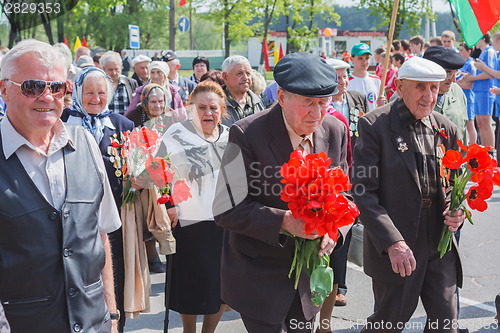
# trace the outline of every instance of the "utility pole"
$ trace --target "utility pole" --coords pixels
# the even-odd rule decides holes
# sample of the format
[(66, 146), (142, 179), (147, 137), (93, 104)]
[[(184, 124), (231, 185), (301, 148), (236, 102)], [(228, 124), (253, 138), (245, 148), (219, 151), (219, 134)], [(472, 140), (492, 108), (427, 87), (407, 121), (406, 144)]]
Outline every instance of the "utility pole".
[(175, 51), (175, 28), (176, 30), (175, 12), (176, 0), (170, 0), (169, 22), (169, 49), (173, 51)]
[(192, 16), (192, 9), (191, 0), (189, 3), (189, 30), (190, 46), (190, 50), (193, 50), (193, 42), (192, 29), (193, 25)]

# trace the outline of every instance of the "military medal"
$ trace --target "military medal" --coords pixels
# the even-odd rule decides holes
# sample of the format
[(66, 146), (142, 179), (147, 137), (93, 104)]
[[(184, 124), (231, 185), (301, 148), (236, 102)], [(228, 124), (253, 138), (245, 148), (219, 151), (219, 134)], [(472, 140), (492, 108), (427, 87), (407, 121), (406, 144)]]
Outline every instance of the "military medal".
[(398, 144), (398, 150), (403, 153), (408, 150), (408, 146), (406, 142), (404, 142), (404, 140), (400, 135), (396, 140)]

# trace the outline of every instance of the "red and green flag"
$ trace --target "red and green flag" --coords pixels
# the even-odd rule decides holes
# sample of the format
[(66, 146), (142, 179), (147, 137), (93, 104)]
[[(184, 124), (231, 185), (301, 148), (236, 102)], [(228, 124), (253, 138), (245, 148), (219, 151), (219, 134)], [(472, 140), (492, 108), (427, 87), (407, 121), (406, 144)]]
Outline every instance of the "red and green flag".
[(500, 0), (450, 0), (455, 9), (461, 25), (462, 33), (466, 43), (470, 47), (476, 45), (478, 41), (482, 39), (485, 34), (497, 23), (500, 17)]

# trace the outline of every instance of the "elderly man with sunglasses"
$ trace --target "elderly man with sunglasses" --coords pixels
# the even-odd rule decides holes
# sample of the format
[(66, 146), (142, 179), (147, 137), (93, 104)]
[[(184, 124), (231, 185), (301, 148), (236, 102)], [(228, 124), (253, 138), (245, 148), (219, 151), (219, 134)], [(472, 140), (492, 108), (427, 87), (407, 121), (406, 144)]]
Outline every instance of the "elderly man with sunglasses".
[(0, 201), (0, 299), (13, 332), (117, 332), (117, 313), (115, 300), (109, 241), (106, 234), (120, 228), (120, 222), (99, 149), (91, 135), (81, 127), (63, 125), (60, 119), (63, 109), (63, 100), (66, 90), (66, 64), (61, 62), (58, 51), (48, 44), (34, 40), (20, 42), (7, 54), (2, 62), (0, 86), (2, 96), (8, 107), (6, 115), (0, 124), (0, 191), (3, 195)]

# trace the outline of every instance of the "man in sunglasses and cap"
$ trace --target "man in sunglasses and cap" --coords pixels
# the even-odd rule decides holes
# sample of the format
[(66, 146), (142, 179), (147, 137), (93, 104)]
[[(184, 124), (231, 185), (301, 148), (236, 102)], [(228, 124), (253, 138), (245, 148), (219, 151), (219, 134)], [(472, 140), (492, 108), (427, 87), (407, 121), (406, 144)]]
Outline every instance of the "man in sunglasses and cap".
[(60, 61), (60, 53), (48, 44), (34, 40), (26, 40), (15, 46), (3, 59), (0, 81), (1, 93), (8, 107), (6, 115), (0, 124), (0, 192), (4, 194), (0, 203), (0, 246), (1, 260), (0, 299), (13, 332), (117, 332), (118, 313), (116, 307), (108, 233), (118, 229), (121, 224), (107, 177), (100, 151), (92, 136), (81, 127), (63, 125), (60, 119), (66, 90), (66, 64)]
[[(339, 166), (348, 174), (347, 151), (349, 130), (342, 122), (327, 113), (331, 96), (338, 92), (336, 71), (318, 56), (307, 53), (293, 53), (281, 58), (274, 70), (274, 77), (279, 87), (277, 91), (278, 104), (270, 110), (257, 113), (234, 123), (230, 129), (228, 146), (224, 154), (213, 208), (216, 223), (225, 229), (221, 271), (222, 277), (221, 298), (234, 309), (240, 313), (247, 330), (252, 333), (297, 332), (313, 332), (314, 318), (320, 308), (312, 304), (308, 276), (303, 271), (296, 291), (294, 287), (294, 280), (288, 277), (295, 249), (294, 241), (280, 232), (284, 231), (303, 238), (314, 239), (318, 237), (316, 231), (307, 236), (304, 231), (304, 222), (293, 217), (285, 202), (280, 199), (280, 193), (283, 187), (279, 170), (284, 163), (288, 162), (292, 151), (299, 149), (312, 153), (325, 152), (331, 159), (332, 167)], [(326, 234), (321, 243), (320, 256), (333, 250), (335, 244)], [(339, 244), (351, 226), (347, 226), (340, 231)]]
[(426, 332), (457, 332), (457, 300), (455, 290), (462, 282), (462, 271), (455, 240), (451, 250), (441, 258), (437, 249), (444, 224), (454, 233), (460, 228), (465, 218), (464, 211), (460, 209), (452, 214), (448, 211), (449, 201), (446, 195), (450, 188), (442, 162), (445, 151), (458, 148), (458, 138), (457, 127), (448, 119), (434, 110), (441, 82), (447, 77), (446, 71), (436, 63), (419, 57), (412, 57), (403, 64), (399, 71), (396, 83), (398, 99), (361, 117), (358, 124), (359, 136), (353, 155), (352, 183), (354, 199), (360, 211), (360, 219), (365, 227), (364, 240), (364, 272), (372, 278), (375, 303), (375, 312), (369, 317), (362, 332), (401, 332), (414, 312), (420, 298), (427, 312)]

